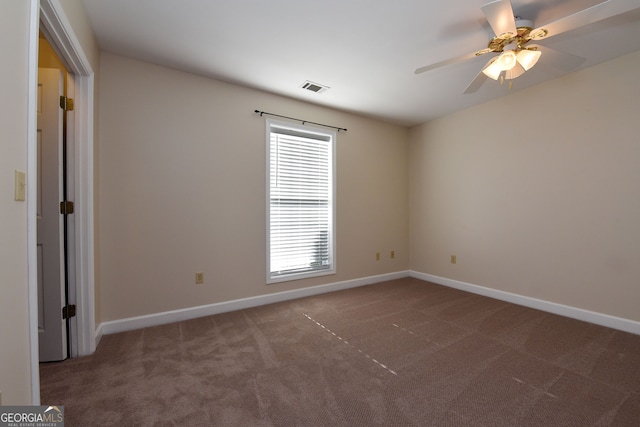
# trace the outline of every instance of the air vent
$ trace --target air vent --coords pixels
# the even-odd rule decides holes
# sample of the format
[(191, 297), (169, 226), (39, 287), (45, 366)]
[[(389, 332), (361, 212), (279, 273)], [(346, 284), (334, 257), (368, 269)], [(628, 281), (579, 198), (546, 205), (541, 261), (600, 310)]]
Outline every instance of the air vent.
[(322, 93), (329, 89), (329, 87), (328, 86), (324, 86), (310, 81), (305, 81), (300, 87), (306, 90), (317, 93)]

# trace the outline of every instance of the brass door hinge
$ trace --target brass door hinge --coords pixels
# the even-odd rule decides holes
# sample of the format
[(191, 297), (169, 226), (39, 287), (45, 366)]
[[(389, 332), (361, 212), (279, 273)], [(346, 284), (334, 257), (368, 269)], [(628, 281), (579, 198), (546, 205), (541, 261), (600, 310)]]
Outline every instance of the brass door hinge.
[(61, 202), (60, 203), (60, 214), (73, 214), (74, 212), (74, 202), (70, 201), (63, 201)]
[(60, 96), (60, 107), (65, 111), (73, 111), (74, 109), (74, 100), (70, 98), (68, 98), (64, 96)]
[(63, 319), (67, 319), (76, 316), (76, 305), (68, 305), (64, 307), (63, 306), (62, 311)]

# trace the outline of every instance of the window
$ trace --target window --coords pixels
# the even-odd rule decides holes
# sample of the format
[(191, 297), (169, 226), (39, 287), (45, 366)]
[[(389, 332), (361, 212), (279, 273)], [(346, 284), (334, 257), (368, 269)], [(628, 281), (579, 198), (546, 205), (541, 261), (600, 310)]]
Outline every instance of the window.
[(268, 184), (267, 189), (267, 271), (267, 282), (270, 283), (335, 273), (334, 250), (334, 220), (335, 216), (334, 189), (334, 157), (335, 133), (304, 126), (299, 126), (268, 120), (267, 125), (268, 138), (267, 163)]

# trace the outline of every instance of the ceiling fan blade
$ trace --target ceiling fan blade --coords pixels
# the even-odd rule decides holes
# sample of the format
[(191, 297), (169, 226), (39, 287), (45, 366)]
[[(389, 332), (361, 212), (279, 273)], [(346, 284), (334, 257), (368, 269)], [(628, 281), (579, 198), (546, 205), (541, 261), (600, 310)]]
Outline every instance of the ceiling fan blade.
[(483, 73), (483, 70), (493, 62), (496, 58), (493, 58), (487, 62), (481, 69), (481, 70), (474, 79), (467, 87), (463, 93), (464, 94), (468, 94), (476, 92), (489, 77)]
[(481, 9), (495, 34), (497, 36), (507, 33), (516, 34), (517, 31), (515, 21), (514, 14), (510, 0), (497, 0), (482, 6)]
[[(538, 29), (545, 29), (548, 33), (546, 39), (584, 26), (598, 22), (602, 20), (620, 15), (633, 10), (640, 9), (640, 2), (637, 0), (607, 0), (603, 2), (542, 26)], [(534, 29), (532, 33), (537, 32)]]
[(564, 71), (570, 71), (575, 69), (583, 63), (587, 59), (581, 57), (563, 52), (545, 46), (531, 45), (529, 47), (536, 47), (541, 53), (541, 58), (537, 65), (546, 68), (552, 67)]
[(453, 64), (465, 61), (472, 58), (476, 56), (475, 53), (470, 53), (459, 57), (453, 58), (435, 63), (430, 65), (421, 67), (415, 70), (414, 74), (420, 74), (434, 69)]
[(482, 85), (488, 78), (481, 70), (480, 72), (468, 86), (463, 93), (464, 94), (468, 94), (475, 93)]

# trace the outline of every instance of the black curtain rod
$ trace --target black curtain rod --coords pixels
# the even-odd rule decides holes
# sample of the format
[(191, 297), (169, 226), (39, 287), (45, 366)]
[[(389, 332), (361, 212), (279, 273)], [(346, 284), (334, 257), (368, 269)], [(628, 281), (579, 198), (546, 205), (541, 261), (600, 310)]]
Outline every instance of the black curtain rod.
[(290, 117), (271, 113), (263, 111), (257, 110), (255, 110), (255, 113), (259, 113), (261, 117), (264, 114), (272, 116), (284, 118), (293, 120), (298, 121), (300, 121), (303, 125), (307, 123), (321, 126), (335, 129), (339, 132), (340, 131), (348, 131), (346, 130), (348, 129), (339, 127), (318, 123)]

